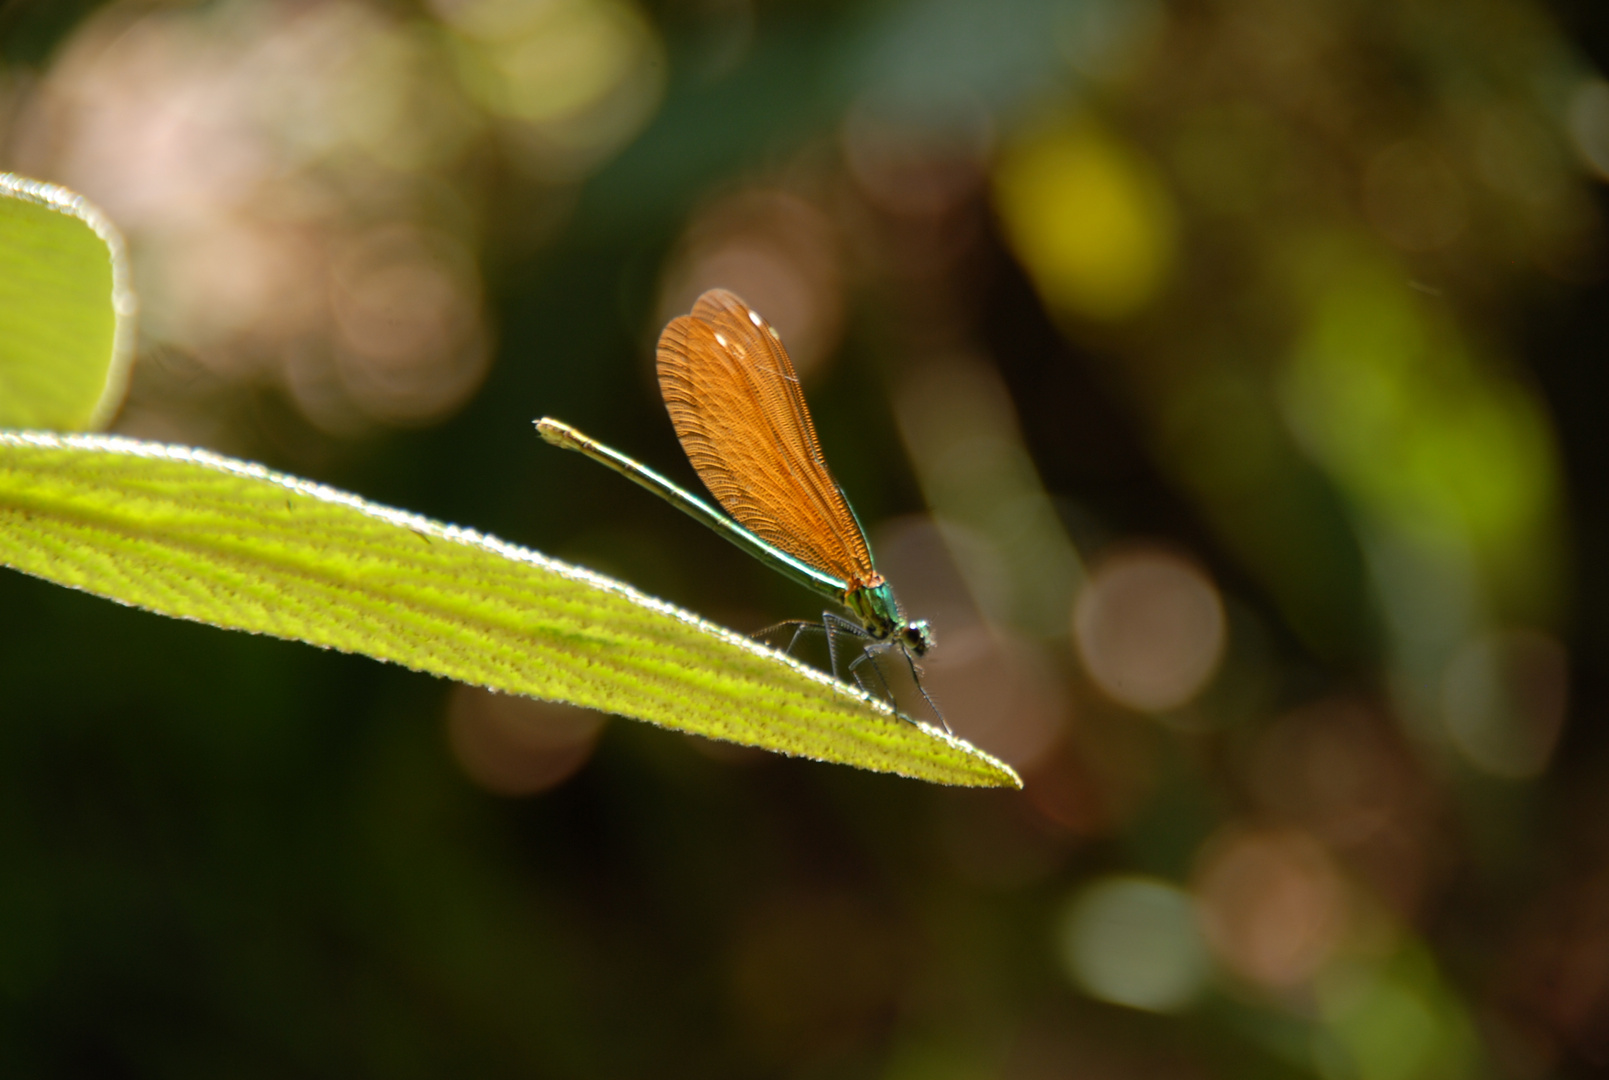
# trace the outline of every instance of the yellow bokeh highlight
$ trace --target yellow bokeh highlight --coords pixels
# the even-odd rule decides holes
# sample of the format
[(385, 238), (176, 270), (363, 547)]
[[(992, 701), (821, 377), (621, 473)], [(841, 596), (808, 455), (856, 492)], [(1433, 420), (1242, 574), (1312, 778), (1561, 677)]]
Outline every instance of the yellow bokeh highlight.
[(1066, 121), (1035, 133), (1007, 150), (993, 172), (995, 204), (1008, 240), (1048, 306), (1062, 313), (1098, 321), (1118, 321), (1137, 313), (1158, 294), (1174, 262), (1177, 241), (1173, 205), (1154, 167), (1137, 153), (1088, 122)]

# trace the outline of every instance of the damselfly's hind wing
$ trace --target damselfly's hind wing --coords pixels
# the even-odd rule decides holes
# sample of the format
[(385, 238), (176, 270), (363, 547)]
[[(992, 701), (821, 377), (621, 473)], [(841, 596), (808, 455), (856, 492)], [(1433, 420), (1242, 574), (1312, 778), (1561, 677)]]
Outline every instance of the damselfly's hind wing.
[(690, 314), (671, 320), (658, 341), (658, 371), (662, 393), (674, 427), (695, 470), (717, 500), (736, 521), (777, 548), (855, 587), (879, 582), (865, 536), (825, 463), (793, 366), (776, 332), (735, 294), (717, 288), (701, 295)]

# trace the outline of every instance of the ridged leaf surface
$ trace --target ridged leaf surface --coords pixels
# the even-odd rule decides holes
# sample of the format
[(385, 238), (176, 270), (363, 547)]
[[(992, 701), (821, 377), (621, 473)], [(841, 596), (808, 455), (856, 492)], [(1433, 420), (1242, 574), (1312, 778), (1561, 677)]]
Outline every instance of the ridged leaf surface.
[(161, 614), (353, 652), (496, 690), (575, 703), (718, 739), (942, 783), (973, 786), (1020, 786), (1012, 769), (949, 734), (893, 715), (887, 708), (811, 669), (624, 585), (490, 537), (365, 502), (355, 496), (206, 452), (109, 437), (0, 432), (0, 563), (42, 578)]

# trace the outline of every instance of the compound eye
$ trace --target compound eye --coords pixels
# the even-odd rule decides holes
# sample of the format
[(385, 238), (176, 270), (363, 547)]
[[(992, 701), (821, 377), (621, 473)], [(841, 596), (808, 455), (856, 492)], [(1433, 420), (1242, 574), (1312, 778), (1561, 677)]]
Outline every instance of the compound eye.
[(902, 634), (903, 643), (915, 656), (921, 657), (935, 646), (935, 638), (927, 620), (918, 620), (908, 624)]

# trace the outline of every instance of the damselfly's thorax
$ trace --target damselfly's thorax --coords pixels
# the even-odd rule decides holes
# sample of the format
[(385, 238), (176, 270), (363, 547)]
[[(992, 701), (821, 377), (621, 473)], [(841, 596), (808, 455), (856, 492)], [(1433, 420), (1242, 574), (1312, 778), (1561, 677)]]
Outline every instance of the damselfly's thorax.
[(846, 607), (854, 614), (869, 637), (877, 641), (896, 641), (916, 656), (921, 657), (935, 645), (935, 639), (926, 620), (906, 621), (890, 586), (880, 575), (876, 575), (875, 584), (847, 590), (843, 600)]

